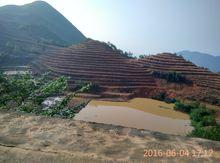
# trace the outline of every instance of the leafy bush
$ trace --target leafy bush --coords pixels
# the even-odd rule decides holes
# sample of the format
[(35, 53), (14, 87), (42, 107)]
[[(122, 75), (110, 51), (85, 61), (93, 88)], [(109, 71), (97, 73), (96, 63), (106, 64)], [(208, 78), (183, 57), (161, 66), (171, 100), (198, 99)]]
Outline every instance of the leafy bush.
[(157, 94), (152, 98), (160, 101), (164, 101), (164, 100), (166, 97), (166, 93), (165, 92), (161, 92)]
[(41, 113), (40, 114), (48, 116), (56, 116), (64, 118), (70, 118), (74, 117), (75, 113), (76, 113), (84, 107), (86, 106), (86, 102), (85, 104), (84, 102), (76, 104), (73, 108), (69, 108), (68, 105), (69, 101), (70, 101), (74, 94), (72, 94), (70, 95), (65, 98), (60, 102), (46, 110)]
[(146, 55), (139, 55), (139, 58), (142, 59), (146, 57)]
[(200, 104), (196, 102), (189, 104), (185, 104), (181, 102), (177, 101), (178, 102), (175, 102), (174, 110), (181, 111), (182, 112), (189, 113), (194, 109), (198, 108), (200, 105)]
[[(64, 91), (65, 90), (67, 85), (67, 81), (65, 77), (60, 77), (53, 80), (51, 80), (47, 79), (47, 74), (39, 77), (34, 77), (28, 74), (23, 75), (19, 74), (20, 75), (7, 76), (1, 73), (0, 76), (0, 96), (1, 94), (0, 103), (0, 108), (6, 109), (14, 109), (16, 110), (30, 113), (31, 112), (37, 113), (41, 111), (42, 109), (41, 103), (48, 97)], [(12, 108), (12, 106), (17, 106), (14, 108)]]
[(204, 108), (198, 108), (196, 109), (192, 109), (190, 113), (190, 116), (191, 120), (198, 122), (202, 120), (205, 116), (210, 116), (211, 114), (212, 113), (208, 110)]
[[(0, 76), (0, 96), (1, 94), (0, 103), (0, 109), (15, 110), (28, 113), (34, 113), (40, 115), (52, 116), (56, 116), (64, 118), (70, 118), (74, 116), (76, 112), (77, 112), (83, 107), (85, 107), (86, 103), (79, 103), (72, 108), (68, 108), (68, 104), (74, 95), (75, 93), (68, 95), (61, 101), (54, 105), (49, 108), (43, 108), (42, 102), (48, 97), (56, 95), (64, 92), (67, 86), (67, 79), (62, 76), (58, 78), (52, 80), (48, 78), (48, 73), (38, 77), (34, 77), (30, 75), (19, 75), (7, 76), (1, 73)], [(77, 91), (88, 92), (95, 92), (99, 91), (99, 86), (95, 85), (91, 83), (80, 83)], [(14, 106), (14, 102), (16, 102), (15, 108)]]
[(181, 83), (190, 84), (193, 82), (191, 81), (190, 81), (183, 75), (177, 72), (167, 72), (153, 71), (153, 76), (158, 77), (156, 78), (161, 78), (167, 80), (167, 82)]
[(178, 101), (174, 98), (166, 98), (163, 100), (167, 103), (174, 103)]
[(207, 116), (205, 116), (202, 118), (201, 119), (198, 123), (197, 125), (202, 126), (215, 126), (217, 124), (214, 117), (211, 115)]
[(210, 139), (213, 140), (220, 140), (220, 127), (216, 122), (214, 116), (214, 112), (209, 110), (204, 106), (203, 106), (196, 102), (189, 104), (184, 104), (180, 102), (176, 102), (175, 105), (174, 109), (188, 113), (190, 116), (191, 121), (191, 125), (194, 126), (194, 130), (192, 131), (190, 135), (193, 136)]
[(198, 126), (213, 126), (217, 124), (214, 117), (212, 112), (211, 111), (206, 109), (207, 108), (200, 108), (192, 110), (190, 114), (190, 118), (192, 121), (192, 125), (197, 127)]
[(124, 52), (123, 50), (119, 49), (113, 44), (109, 42), (105, 43), (104, 43), (107, 47), (120, 54), (121, 55), (126, 57), (127, 58), (137, 58), (135, 57), (134, 56), (132, 52), (125, 52), (127, 51)]
[(39, 104), (41, 104), (46, 98), (55, 94), (57, 94), (63, 91), (67, 88), (67, 82), (66, 78), (62, 76), (63, 77), (60, 77), (48, 83), (47, 83), (41, 87), (42, 88), (36, 90), (31, 96), (31, 100), (32, 99)]
[(92, 93), (98, 93), (102, 90), (101, 89), (99, 85), (90, 83), (88, 86), (89, 87), (88, 91)]
[(89, 82), (85, 81), (77, 80), (79, 81), (75, 81), (75, 86), (74, 91), (78, 90), (85, 86), (89, 84)]
[(198, 127), (194, 129), (190, 135), (193, 136), (204, 138), (213, 140), (220, 141), (220, 127), (219, 125), (217, 126), (201, 127), (200, 128)]
[(153, 96), (153, 99), (166, 102), (167, 103), (175, 103), (176, 101), (176, 99), (174, 98), (168, 98), (165, 92), (161, 92), (157, 94), (158, 95)]
[(21, 105), (22, 102), (29, 97), (30, 93), (32, 93), (33, 90), (37, 88), (36, 87), (32, 77), (29, 75), (28, 74), (24, 75), (16, 75), (9, 77), (8, 77), (5, 75), (1, 74), (0, 77), (0, 88), (1, 92), (0, 93), (3, 98), (1, 98), (0, 103), (0, 105), (6, 105), (7, 102), (11, 100), (13, 100), (19, 105)]
[(76, 84), (76, 86), (74, 90), (77, 92), (75, 93), (81, 93), (79, 92), (84, 93), (99, 93), (101, 90), (100, 86), (96, 84), (90, 83), (92, 82), (81, 81), (77, 81)]
[(23, 104), (19, 106), (17, 110), (20, 111), (28, 113), (35, 112), (36, 113), (40, 110), (40, 106), (35, 104), (31, 101), (28, 101)]

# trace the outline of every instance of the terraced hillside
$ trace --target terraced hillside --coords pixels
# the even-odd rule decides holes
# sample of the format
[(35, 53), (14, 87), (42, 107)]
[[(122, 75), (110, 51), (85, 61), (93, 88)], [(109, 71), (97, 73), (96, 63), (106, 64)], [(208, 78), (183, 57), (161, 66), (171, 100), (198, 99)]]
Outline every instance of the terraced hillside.
[(65, 75), (70, 77), (69, 84), (72, 88), (74, 86), (76, 81), (89, 81), (93, 83), (101, 86), (109, 95), (113, 92), (129, 92), (136, 90), (146, 88), (146, 89), (155, 87), (155, 83), (151, 75), (151, 71), (146, 71), (140, 66), (135, 63), (130, 63), (127, 58), (119, 54), (108, 46), (106, 43), (102, 43), (100, 42), (89, 39), (84, 42), (67, 48), (51, 49), (47, 54), (42, 56), (35, 64), (34, 71), (40, 73), (44, 71), (51, 71), (53, 76)]
[(144, 65), (144, 66), (149, 72), (149, 69), (156, 71), (167, 72), (176, 72), (180, 73), (184, 75), (193, 81), (196, 85), (205, 88), (207, 88), (216, 90), (220, 90), (220, 75), (216, 73), (211, 72), (208, 70), (197, 66), (191, 62), (185, 60), (183, 57), (168, 53), (161, 53), (163, 54), (152, 55), (139, 60), (139, 63)]

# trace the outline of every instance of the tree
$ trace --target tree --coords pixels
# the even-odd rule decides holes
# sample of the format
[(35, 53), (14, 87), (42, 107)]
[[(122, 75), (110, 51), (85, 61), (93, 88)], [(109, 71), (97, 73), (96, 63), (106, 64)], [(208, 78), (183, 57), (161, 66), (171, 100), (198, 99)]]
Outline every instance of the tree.
[(135, 58), (132, 52), (128, 51), (130, 52), (127, 52), (117, 48), (115, 45), (109, 42), (106, 42), (108, 43), (104, 43), (114, 51), (121, 55), (126, 57), (127, 58)]
[(146, 55), (139, 55), (139, 58), (142, 59), (146, 57)]

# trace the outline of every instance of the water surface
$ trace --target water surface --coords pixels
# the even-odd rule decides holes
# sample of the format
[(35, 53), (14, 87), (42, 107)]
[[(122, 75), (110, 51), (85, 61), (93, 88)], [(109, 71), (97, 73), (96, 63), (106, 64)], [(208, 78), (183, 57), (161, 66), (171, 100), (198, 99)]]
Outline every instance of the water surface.
[(191, 131), (192, 127), (190, 126), (190, 122), (189, 117), (187, 114), (173, 110), (173, 104), (167, 104), (167, 103), (151, 99), (143, 98), (136, 98), (126, 102), (115, 102), (105, 101), (93, 100), (74, 117), (74, 119), (79, 120), (108, 124), (118, 125), (128, 127), (132, 127), (140, 129), (144, 129), (166, 133), (171, 134), (175, 134), (184, 135)]

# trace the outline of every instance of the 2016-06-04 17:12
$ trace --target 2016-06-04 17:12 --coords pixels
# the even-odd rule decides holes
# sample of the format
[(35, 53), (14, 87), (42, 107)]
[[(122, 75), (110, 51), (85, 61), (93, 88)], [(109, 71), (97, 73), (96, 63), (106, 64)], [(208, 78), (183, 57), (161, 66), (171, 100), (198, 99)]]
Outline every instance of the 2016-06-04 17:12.
[(182, 149), (178, 150), (172, 149), (165, 150), (151, 149), (147, 149), (149, 150), (144, 150), (144, 157), (174, 157), (210, 157), (212, 156), (214, 152), (213, 149), (199, 150), (194, 150)]

